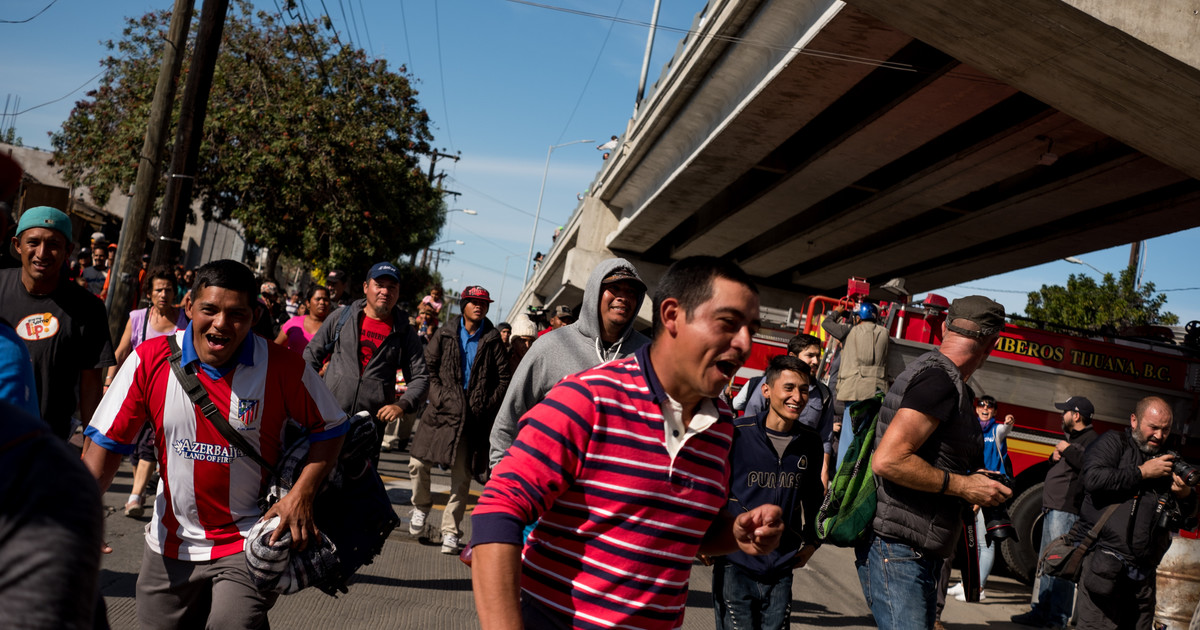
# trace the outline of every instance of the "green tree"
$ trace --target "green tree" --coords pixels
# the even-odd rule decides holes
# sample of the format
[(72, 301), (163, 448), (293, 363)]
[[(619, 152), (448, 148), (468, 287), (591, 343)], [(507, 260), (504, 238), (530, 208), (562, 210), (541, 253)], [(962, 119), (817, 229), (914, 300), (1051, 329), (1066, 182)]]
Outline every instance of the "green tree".
[[(204, 218), (236, 219), (250, 245), (268, 249), (270, 262), (285, 254), (322, 268), (366, 269), (371, 263), (413, 253), (433, 242), (445, 219), (442, 197), (421, 169), (417, 156), (430, 151), (429, 115), (419, 105), (411, 77), (403, 67), (391, 72), (385, 61), (368, 59), (362, 51), (342, 46), (310, 24), (287, 24), (278, 14), (252, 13), (248, 3), (237, 3), (227, 19), (207, 114), (194, 193), (201, 201)], [(59, 133), (52, 134), (52, 145), (69, 183), (88, 186), (101, 205), (115, 187), (127, 191), (134, 180), (170, 13), (154, 12), (127, 21), (121, 40), (107, 44), (116, 53), (102, 61), (107, 70), (98, 88), (79, 101)], [(186, 76), (191, 54), (187, 54), (182, 72)], [(163, 155), (163, 173), (170, 158)]]
[(15, 128), (11, 126), (4, 130), (0, 131), (0, 142), (6, 143), (18, 147), (24, 147), (22, 138), (16, 135)]
[(1055, 285), (1043, 285), (1039, 291), (1029, 293), (1025, 311), (1029, 317), (1063, 325), (1095, 331), (1111, 328), (1118, 331), (1126, 327), (1146, 325), (1174, 325), (1179, 321), (1175, 314), (1162, 310), (1167, 300), (1166, 294), (1154, 294), (1154, 283), (1144, 283), (1139, 289), (1134, 286), (1135, 268), (1132, 266), (1121, 271), (1119, 279), (1106, 272), (1100, 285), (1093, 278), (1084, 274), (1073, 274), (1069, 276), (1066, 287)]

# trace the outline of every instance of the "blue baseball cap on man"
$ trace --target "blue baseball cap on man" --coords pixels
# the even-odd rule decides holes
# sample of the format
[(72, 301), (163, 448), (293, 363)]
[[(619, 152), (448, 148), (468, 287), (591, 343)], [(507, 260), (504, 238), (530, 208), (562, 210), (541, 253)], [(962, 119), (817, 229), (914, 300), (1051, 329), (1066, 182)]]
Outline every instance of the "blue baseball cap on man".
[(47, 206), (38, 206), (27, 210), (21, 215), (16, 232), (17, 236), (29, 229), (39, 227), (58, 231), (64, 235), (68, 243), (72, 243), (72, 227), (69, 217), (60, 210)]
[(367, 279), (377, 279), (383, 277), (390, 277), (398, 282), (399, 278), (398, 271), (394, 265), (385, 261), (374, 264), (368, 273)]

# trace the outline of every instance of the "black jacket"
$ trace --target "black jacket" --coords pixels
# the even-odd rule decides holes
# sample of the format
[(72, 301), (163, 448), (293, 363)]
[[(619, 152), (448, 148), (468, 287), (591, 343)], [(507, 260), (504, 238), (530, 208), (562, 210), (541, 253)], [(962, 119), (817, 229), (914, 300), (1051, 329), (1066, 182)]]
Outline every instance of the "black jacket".
[[(1098, 522), (1106, 508), (1115, 503), (1121, 503), (1100, 533), (1097, 545), (1120, 555), (1130, 564), (1150, 570), (1157, 565), (1171, 544), (1171, 530), (1157, 527), (1156, 509), (1161, 498), (1173, 495), (1170, 490), (1173, 478), (1169, 475), (1154, 479), (1143, 479), (1138, 467), (1151, 457), (1139, 450), (1129, 428), (1124, 431), (1111, 431), (1099, 437), (1085, 452), (1083, 472), (1085, 495), (1079, 521), (1073, 530), (1080, 536)], [(1184, 516), (1194, 514), (1197, 502), (1195, 490), (1186, 499), (1177, 501)]]
[(481, 475), (487, 471), (488, 442), (493, 422), (511, 380), (508, 355), (499, 333), (485, 317), (470, 375), (470, 381), (464, 389), (463, 376), (463, 354), (459, 338), (461, 315), (440, 328), (430, 339), (425, 349), (425, 360), (430, 376), (429, 401), (413, 439), (411, 454), (422, 461), (438, 465), (451, 466), (460, 440), (467, 439), (470, 468), (473, 474)]
[(1043, 490), (1043, 509), (1051, 509), (1074, 514), (1079, 514), (1083, 499), (1083, 488), (1081, 472), (1083, 467), (1084, 451), (1099, 437), (1090, 425), (1078, 431), (1069, 433), (1067, 437), (1070, 446), (1063, 451), (1060, 459), (1052, 465), (1047, 473)]
[(729, 555), (728, 560), (761, 579), (770, 579), (792, 571), (796, 553), (804, 543), (820, 545), (815, 530), (817, 513), (824, 498), (824, 487), (820, 479), (824, 453), (821, 437), (816, 430), (798, 422), (794, 423), (793, 435), (782, 456), (778, 456), (764, 426), (768, 411), (753, 417), (743, 417), (735, 420), (735, 431), (730, 456), (730, 488), (728, 509), (735, 516), (764, 504), (778, 505), (783, 511), (785, 531), (777, 549), (765, 555), (751, 556), (739, 551)]

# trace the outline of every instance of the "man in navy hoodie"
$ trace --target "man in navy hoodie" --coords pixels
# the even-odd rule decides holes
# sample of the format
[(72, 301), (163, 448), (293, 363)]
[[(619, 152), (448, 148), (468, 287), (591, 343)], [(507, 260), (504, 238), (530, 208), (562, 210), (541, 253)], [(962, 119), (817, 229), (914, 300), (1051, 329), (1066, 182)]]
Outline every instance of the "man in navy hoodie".
[(808, 400), (810, 375), (809, 366), (794, 356), (772, 357), (761, 385), (769, 409), (753, 417), (744, 416), (735, 420), (734, 439), (730, 455), (731, 462), (729, 511), (736, 515), (764, 504), (779, 505), (784, 513), (785, 531), (777, 549), (767, 555), (753, 556), (738, 552), (717, 559), (714, 567), (713, 592), (717, 628), (783, 629), (789, 627), (793, 569), (804, 566), (818, 547), (814, 523), (825, 493), (821, 477), (824, 454), (822, 439), (817, 430), (797, 421)]

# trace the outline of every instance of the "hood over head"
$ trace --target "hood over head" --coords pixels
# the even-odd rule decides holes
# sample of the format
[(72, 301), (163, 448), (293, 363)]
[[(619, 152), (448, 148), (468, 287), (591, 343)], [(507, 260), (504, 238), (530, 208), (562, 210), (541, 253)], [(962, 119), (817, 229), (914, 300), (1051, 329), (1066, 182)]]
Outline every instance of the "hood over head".
[[(576, 315), (577, 321), (569, 326), (587, 337), (593, 339), (600, 338), (602, 329), (600, 318), (599, 309), (603, 280), (616, 270), (623, 268), (628, 270), (640, 282), (645, 285), (632, 264), (623, 258), (613, 258), (602, 261), (594, 268), (586, 284), (584, 295), (579, 311)], [(634, 315), (621, 334), (620, 341), (628, 337), (646, 296), (644, 290), (636, 302), (634, 309)]]

